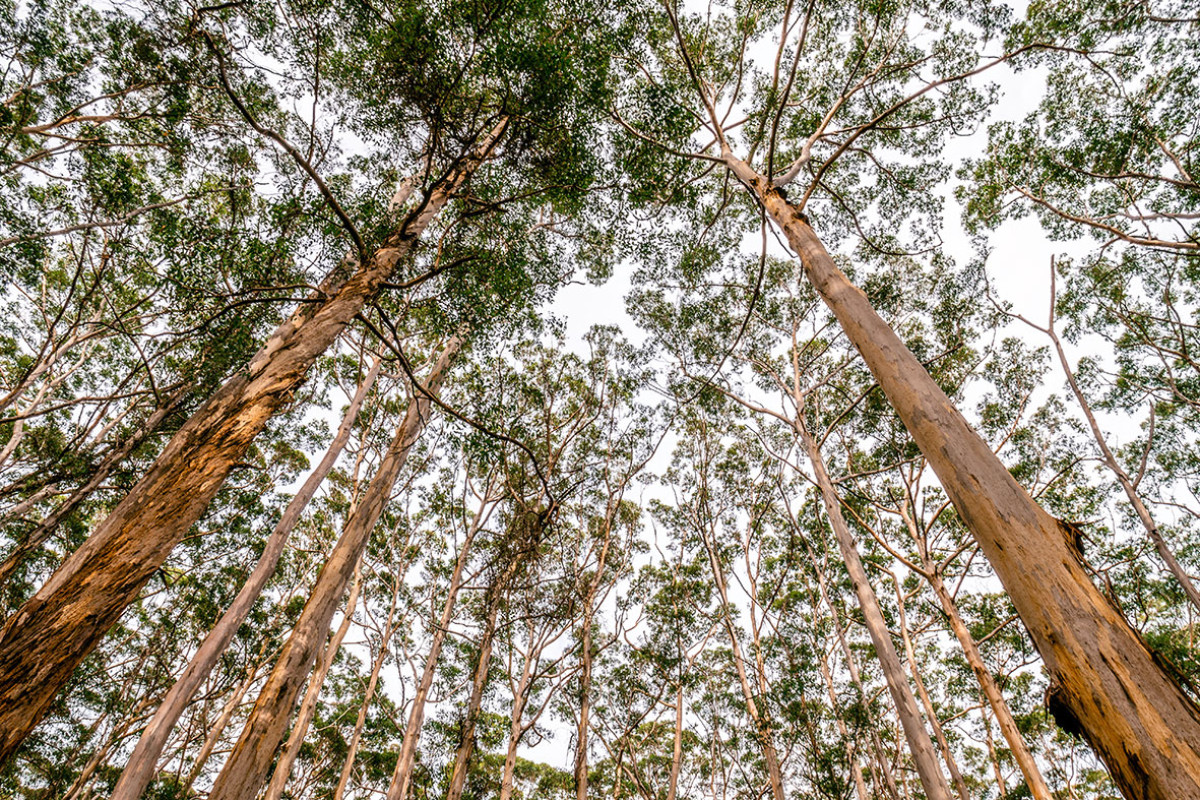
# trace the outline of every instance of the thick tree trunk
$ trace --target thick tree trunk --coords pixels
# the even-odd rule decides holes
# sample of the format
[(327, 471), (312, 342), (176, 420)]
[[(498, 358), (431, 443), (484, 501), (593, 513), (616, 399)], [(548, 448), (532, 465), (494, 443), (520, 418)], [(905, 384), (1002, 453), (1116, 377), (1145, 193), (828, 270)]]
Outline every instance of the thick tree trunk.
[(139, 425), (135, 433), (111, 449), (95, 467), (84, 483), (71, 492), (0, 564), (0, 587), (7, 584), (13, 573), (28, 556), (46, 543), (66, 518), (105, 481), (120, 464), (156, 431), (192, 390), (192, 384), (187, 384), (174, 392)]
[(278, 759), (264, 796), (264, 800), (280, 800), (291, 775), (292, 769), (316, 712), (321, 691), (325, 680), (353, 620), (361, 588), (361, 557), (355, 568), (353, 579), (342, 622), (330, 638), (310, 675), (307, 687), (293, 726), (283, 750)]
[(866, 627), (873, 643), (917, 770), (929, 800), (951, 800), (951, 792), (937, 761), (936, 753), (925, 728), (886, 623), (858, 552), (854, 537), (841, 511), (841, 504), (816, 441), (808, 430), (801, 409), (796, 418), (796, 428), (807, 453), (833, 530), (865, 620)]
[(230, 606), (207, 635), (184, 671), (166, 696), (142, 735), (114, 790), (111, 800), (138, 800), (153, 776), (154, 769), (171, 730), (199, 687), (207, 677), (234, 636), (275, 570), (292, 529), (343, 451), (363, 403), (379, 372), (381, 362), (377, 357), (353, 397), (336, 434), (324, 456), (289, 503), (266, 543), (258, 562)]
[(1052, 694), (1062, 722), (1078, 727), (1105, 763), (1118, 787), (1131, 800), (1175, 800), (1182, 797), (1200, 797), (1200, 711), (1166, 672), (1120, 612), (1090, 581), (1069, 529), (1038, 506), (970, 426), (911, 352), (837, 267), (804, 217), (768, 181), (737, 159), (728, 158), (729, 167), (756, 196), (797, 253), (808, 279), (839, 321), (925, 457), (1002, 582), (1037, 647), (1052, 680)]
[(405, 417), (361, 500), (346, 522), (343, 532), (316, 581), (309, 599), (281, 652), (279, 660), (263, 688), (237, 745), (222, 770), (208, 800), (236, 800), (257, 795), (283, 736), (300, 687), (312, 667), (336, 609), (374, 529), (388, 502), (395, 482), (430, 413), (431, 399), (425, 393), (436, 396), (463, 341), (462, 335), (453, 334), (433, 367), (424, 389), (416, 387)]
[(268, 340), (247, 366), (224, 384), (173, 437), (149, 472), (42, 588), (7, 623), (0, 634), (0, 763), (4, 762), (45, 713), (80, 661), (90, 652), (206, 508), (228, 474), (269, 419), (292, 396), (314, 362), (329, 347), (413, 247), (424, 230), (453, 194), (489, 155), (506, 128), (506, 119), (483, 138), (476, 148), (435, 185), (424, 203), (412, 212), (398, 231), (345, 281), (333, 277), (315, 303), (305, 303)]
[(434, 631), (422, 674), (416, 690), (406, 727), (400, 753), (385, 800), (407, 800), (418, 741), (423, 724), (425, 704), (436, 674), (436, 669), (440, 654), (451, 623), (458, 593), (464, 580), (464, 572), (471, 545), (483, 521), (482, 509), (470, 526), (455, 564), (441, 616)]

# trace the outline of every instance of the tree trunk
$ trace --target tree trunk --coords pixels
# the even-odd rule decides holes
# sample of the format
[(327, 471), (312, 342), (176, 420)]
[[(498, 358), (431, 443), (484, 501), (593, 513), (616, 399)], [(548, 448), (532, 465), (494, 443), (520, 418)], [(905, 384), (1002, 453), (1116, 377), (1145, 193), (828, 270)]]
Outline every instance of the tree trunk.
[[(351, 588), (342, 622), (327, 643), (311, 674), (291, 732), (277, 762), (263, 800), (280, 800), (291, 775), (292, 768), (317, 710), (320, 693), (327, 675), (353, 620), (361, 587), (361, 557), (355, 567)], [(257, 786), (254, 791), (244, 796), (257, 795)], [(223, 768), (221, 775), (226, 774)]]
[(528, 652), (524, 660), (522, 671), (515, 690), (510, 718), (510, 727), (505, 760), (502, 772), (499, 800), (511, 800), (512, 796), (517, 750), (525, 729), (523, 723), (525, 709), (528, 703), (530, 690), (532, 686), (535, 663), (534, 653), (536, 649), (534, 622), (531, 618), (528, 622)]
[(684, 687), (681, 681), (677, 688), (675, 708), (675, 716), (672, 757), (667, 794), (667, 800), (676, 800), (677, 796), (679, 775), (681, 771), (682, 759), (684, 692)]
[(817, 444), (807, 428), (801, 408), (796, 417), (796, 428), (807, 453), (820, 490), (830, 524), (834, 532), (881, 666), (917, 770), (929, 800), (951, 800), (951, 792), (937, 762), (937, 757), (922, 720), (886, 623), (858, 552), (854, 537), (841, 511), (841, 505)]
[(370, 705), (376, 689), (381, 671), (387, 656), (390, 640), (394, 630), (395, 616), (402, 580), (397, 576), (386, 623), (381, 638), (379, 653), (374, 660), (362, 703), (359, 709), (354, 730), (349, 743), (341, 774), (332, 800), (342, 800), (350, 780)]
[(171, 730), (199, 687), (207, 677), (234, 636), (275, 570), (289, 535), (310, 501), (340, 456), (348, 440), (363, 403), (379, 372), (381, 361), (377, 357), (357, 390), (334, 438), (322, 459), (290, 502), (273, 530), (255, 567), (231, 605), (208, 634), (184, 671), (166, 696), (142, 735), (114, 790), (111, 800), (138, 800), (153, 776), (153, 771)]
[(463, 575), (471, 544), (481, 525), (483, 516), (482, 512), (472, 521), (455, 564), (441, 616), (433, 635), (423, 672), (415, 694), (407, 723), (400, 753), (385, 800), (407, 800), (416, 751), (423, 722), (425, 704), (434, 679), (441, 650), (449, 630), (458, 593), (463, 583)]
[(1158, 662), (1118, 609), (1091, 583), (1068, 527), (1041, 509), (970, 426), (911, 352), (837, 267), (808, 223), (764, 177), (730, 156), (728, 166), (755, 195), (798, 253), (806, 276), (839, 321), (925, 457), (1011, 597), (1051, 676), (1052, 693), (1061, 721), (1081, 731), (1105, 763), (1118, 787), (1131, 800), (1175, 800), (1182, 797), (1200, 797), (1200, 711)]
[(701, 535), (707, 552), (715, 584), (721, 600), (723, 622), (730, 642), (736, 673), (748, 714), (756, 732), (768, 773), (768, 780), (774, 800), (785, 800), (780, 762), (773, 742), (770, 722), (760, 710), (747, 674), (741, 643), (732, 619), (724, 572), (714, 548), (702, 530)]
[(232, 718), (240, 705), (245, 695), (256, 680), (258, 675), (258, 665), (252, 665), (244, 681), (237, 686), (223, 708), (216, 722), (209, 731), (186, 779), (184, 796), (188, 796), (191, 787), (203, 770), (208, 760)]
[(78, 487), (63, 501), (35, 528), (25, 538), (0, 564), (0, 586), (6, 585), (12, 574), (29, 555), (45, 544), (65, 519), (108, 478), (115, 469), (138, 447), (154, 433), (192, 390), (192, 384), (187, 384), (176, 391), (144, 421), (140, 424), (135, 432), (107, 453), (82, 485)]
[(903, 593), (898, 581), (892, 576), (898, 602), (899, 616), (899, 627), (909, 669), (930, 726), (933, 730), (957, 793), (961, 800), (970, 800), (970, 795), (963, 778), (919, 669), (914, 648), (909, 634)]
[(925, 570), (926, 578), (946, 615), (951, 629), (958, 640), (969, 665), (977, 678), (985, 698), (993, 713), (1034, 800), (1053, 800), (1051, 793), (1013, 718), (1011, 711), (958, 610), (953, 597), (945, 585), (923, 544), (911, 513), (902, 505), (900, 509), (902, 519), (917, 544)]
[(852, 772), (852, 778), (858, 800), (869, 800), (867, 789), (862, 774), (862, 769), (859, 763), (859, 757), (857, 743), (851, 739), (850, 732), (843, 716), (840, 712), (838, 699), (834, 681), (825, 650), (820, 647), (818, 656), (821, 675), (826, 685), (827, 691), (837, 727), (840, 735), (847, 744), (847, 762)]
[(475, 748), (475, 730), (480, 712), (490, 666), (495, 629), (500, 608), (499, 595), (501, 586), (493, 586), (494, 596), (490, 599), (487, 620), (479, 646), (479, 657), (474, 673), (471, 692), (461, 732), (445, 800), (460, 800), (464, 791), (468, 767)]
[(261, 787), (276, 751), (283, 738), (289, 716), (304, 678), (311, 670), (338, 604), (375, 527), (386, 506), (397, 478), (430, 413), (431, 399), (425, 393), (436, 396), (456, 355), (463, 344), (463, 336), (457, 333), (452, 335), (432, 369), (425, 388), (415, 387), (405, 417), (361, 500), (347, 521), (342, 534), (317, 578), (310, 596), (281, 652), (279, 660), (263, 688), (238, 743), (214, 785), (208, 800), (235, 800), (256, 795)]
[(594, 612), (591, 599), (593, 593), (589, 592), (589, 598), (585, 607), (581, 639), (580, 702), (580, 711), (578, 719), (576, 737), (576, 747), (573, 772), (575, 783), (576, 800), (588, 800), (588, 740), (593, 662), (592, 643), (592, 632)]
[(426, 199), (351, 277), (332, 276), (316, 303), (306, 303), (281, 325), (244, 369), (228, 380), (179, 430), (146, 475), (51, 578), (7, 623), (0, 634), (0, 763), (4, 762), (49, 708), (58, 691), (203, 512), (235, 464), (275, 412), (289, 400), (312, 366), (392, 273), (450, 197), (490, 154), (508, 124), (505, 118), (434, 187)]

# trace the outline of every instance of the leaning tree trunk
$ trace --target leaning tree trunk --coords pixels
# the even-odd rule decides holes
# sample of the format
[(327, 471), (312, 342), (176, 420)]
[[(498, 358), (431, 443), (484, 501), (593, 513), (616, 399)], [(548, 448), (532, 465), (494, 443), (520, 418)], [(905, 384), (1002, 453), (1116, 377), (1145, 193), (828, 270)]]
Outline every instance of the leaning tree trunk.
[(455, 192), (490, 154), (507, 126), (506, 118), (480, 140), (476, 147), (435, 184), (423, 202), (347, 280), (340, 273), (330, 277), (314, 303), (304, 303), (270, 338), (244, 369), (228, 380), (177, 432), (147, 474), (97, 528), (93, 534), (8, 621), (0, 633), (0, 760), (2, 764), (49, 709), (58, 691), (204, 511), (230, 471), (274, 413), (292, 397), (309, 370), (413, 248), (423, 231)]
[(452, 620), (458, 593), (464, 581), (464, 572), (471, 545), (483, 522), (482, 510), (472, 522), (455, 563), (441, 616), (433, 633), (423, 672), (415, 693), (403, 739), (400, 753), (385, 800), (407, 800), (418, 740), (423, 723), (425, 704), (433, 683), (440, 654)]
[(796, 415), (796, 428), (810, 460), (828, 517), (848, 572), (890, 693), (894, 703), (921, 782), (929, 800), (951, 800), (951, 791), (938, 764), (936, 753), (923, 722), (878, 602), (857, 549), (853, 534), (841, 511), (841, 505), (817, 443), (807, 428), (801, 409)]
[(279, 756), (264, 796), (264, 800), (280, 800), (290, 778), (292, 769), (316, 712), (322, 688), (343, 641), (351, 626), (361, 590), (361, 557), (355, 568), (353, 579), (342, 622), (329, 639), (311, 674), (294, 724), (283, 751)]
[(1105, 763), (1118, 787), (1130, 800), (1175, 800), (1182, 797), (1200, 797), (1200, 710), (1169, 675), (1121, 613), (1091, 582), (1070, 528), (1041, 509), (965, 419), (908, 348), (839, 269), (807, 221), (770, 182), (744, 162), (728, 156), (725, 163), (760, 202), (798, 254), (807, 278), (838, 320), (931, 466), (964, 522), (991, 563), (1026, 626), (1051, 677), (1053, 706), (1061, 723), (1082, 733)]
[(389, 499), (395, 482), (430, 413), (431, 399), (437, 395), (454, 358), (463, 344), (463, 336), (457, 333), (452, 335), (433, 367), (425, 387), (416, 386), (406, 414), (376, 473), (344, 527), (342, 535), (318, 577), (308, 600), (282, 650), (275, 668), (262, 689), (241, 736), (215, 783), (208, 800), (236, 800), (257, 795), (284, 734), (301, 685), (311, 669), (339, 602), (374, 529)]
[(907, 506), (902, 504), (899, 509), (901, 517), (918, 548), (926, 578), (947, 617), (952, 631), (958, 640), (968, 663), (976, 676), (986, 700), (994, 715), (1013, 756), (1025, 780), (1027, 788), (1034, 800), (1052, 800), (1051, 792), (1017, 726), (1010, 709), (991, 672), (987, 667), (976, 643), (960, 614), (953, 596), (942, 579), (941, 572), (933, 562)]
[[(717, 552), (705, 533), (701, 531), (702, 540), (708, 555), (713, 577), (721, 602), (721, 615), (730, 643), (736, 674), (748, 715), (757, 735), (766, 767), (773, 800), (785, 800), (782, 773), (779, 756), (774, 744), (770, 721), (766, 714), (759, 707), (747, 673), (741, 642), (734, 624), (723, 567), (718, 559)], [(764, 691), (759, 697), (767, 696)]]
[(234, 636), (275, 570), (289, 535), (306, 507), (338, 459), (348, 440), (365, 398), (379, 372), (381, 361), (377, 358), (361, 382), (325, 455), (290, 502), (273, 530), (255, 567), (230, 606), (207, 635), (184, 671), (166, 696), (140, 738), (113, 792), (112, 800), (138, 800), (153, 776), (154, 769), (171, 730), (199, 687), (208, 676)]
[(488, 615), (479, 646), (479, 654), (472, 682), (472, 689), (455, 756), (445, 800), (460, 800), (464, 791), (468, 768), (475, 748), (476, 728), (481, 711), (483, 696), (487, 683), (500, 604), (500, 595), (503, 584), (495, 584), (489, 591)]
[(106, 480), (111, 474), (135, 449), (152, 436), (192, 390), (192, 384), (188, 383), (176, 390), (139, 425), (136, 431), (110, 450), (81, 485), (74, 490), (40, 523), (25, 538), (0, 564), (0, 586), (6, 585), (14, 572), (28, 556), (46, 543), (66, 518)]

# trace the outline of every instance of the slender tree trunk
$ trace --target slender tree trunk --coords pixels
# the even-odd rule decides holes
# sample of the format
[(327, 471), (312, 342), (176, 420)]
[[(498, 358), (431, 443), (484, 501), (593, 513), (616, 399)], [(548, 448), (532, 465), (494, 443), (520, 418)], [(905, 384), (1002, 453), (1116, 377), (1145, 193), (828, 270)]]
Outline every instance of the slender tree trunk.
[[(1195, 608), (1200, 611), (1200, 593), (1192, 580), (1174, 555), (1138, 492), (1137, 487), (1112, 452), (1086, 398), (1077, 382), (1060, 340), (1054, 328), (1052, 317), (1050, 326), (1046, 330), (1052, 341), (1069, 386), (1087, 420), (1090, 429), (1100, 451), (1104, 462), (1118, 480), (1160, 557), (1174, 576)], [(1054, 273), (1052, 264), (1051, 275), (1053, 281)]]
[(317, 303), (305, 303), (270, 338), (244, 369), (228, 380), (178, 431), (147, 474), (97, 528), (92, 535), (8, 621), (0, 634), (0, 764), (8, 757), (48, 710), (57, 692), (203, 512), (231, 470), (276, 411), (289, 400), (312, 366), (413, 248), (423, 231), (455, 192), (492, 151), (508, 124), (504, 119), (440, 181), (393, 235), (345, 281), (338, 273), (326, 281)]
[(912, 515), (904, 505), (899, 509), (903, 520), (920, 551), (927, 581), (933, 590), (969, 665), (977, 678), (985, 698), (1024, 778), (1033, 800), (1053, 800), (1050, 790), (1023, 738), (1016, 724), (1009, 707), (958, 610), (956, 603), (923, 544)]
[(394, 630), (395, 617), (401, 584), (401, 580), (397, 578), (384, 630), (381, 637), (380, 650), (374, 660), (362, 703), (360, 706), (354, 730), (350, 740), (339, 781), (333, 796), (333, 800), (342, 800), (351, 777), (367, 716), (389, 648), (390, 639)]
[[(817, 561), (815, 553), (809, 547), (809, 553), (816, 575), (818, 591), (821, 598), (829, 610), (832, 617), (839, 647), (844, 659), (852, 683), (865, 703), (869, 697), (843, 629), (839, 617), (826, 588), (826, 579), (823, 571)], [(877, 768), (873, 773), (881, 773), (887, 790), (886, 796), (894, 800), (899, 797), (899, 790), (882, 742), (875, 727), (870, 725), (869, 730)]]
[(220, 740), (246, 694), (257, 678), (258, 673), (257, 664), (250, 669), (245, 679), (239, 684), (222, 709), (221, 713), (213, 726), (208, 732), (184, 783), (188, 791), (202, 772), (217, 744)]
[(532, 686), (535, 663), (534, 653), (536, 648), (534, 621), (529, 619), (528, 626), (529, 639), (528, 644), (529, 648), (523, 664), (522, 671), (515, 690), (510, 718), (510, 727), (505, 760), (502, 772), (499, 800), (511, 800), (513, 788), (517, 750), (525, 728), (523, 724), (524, 714), (529, 698), (529, 692)]
[(292, 530), (310, 501), (342, 453), (365, 399), (379, 372), (381, 361), (377, 357), (357, 390), (333, 440), (322, 459), (290, 502), (271, 534), (255, 567), (230, 606), (208, 634), (182, 674), (168, 693), (142, 735), (114, 790), (111, 800), (136, 800), (141, 796), (152, 777), (155, 766), (171, 730), (199, 687), (208, 676), (273, 574)]
[(984, 712), (983, 719), (985, 734), (985, 740), (996, 780), (999, 794), (1002, 798), (1008, 795), (1006, 784), (993, 737), (991, 722)]
[(454, 358), (463, 344), (462, 335), (455, 333), (450, 339), (433, 367), (425, 388), (416, 387), (405, 417), (361, 500), (346, 522), (342, 535), (318, 576), (309, 599), (282, 650), (277, 664), (262, 690), (239, 741), (214, 784), (208, 800), (238, 800), (258, 794), (284, 733), (289, 716), (304, 678), (311, 670), (338, 604), (375, 527), (386, 506), (397, 478), (430, 413), (431, 399), (424, 392), (437, 396)]
[(840, 502), (818, 446), (808, 429), (801, 409), (796, 415), (796, 429), (802, 440), (822, 495), (828, 518), (836, 538), (879, 660), (918, 773), (929, 800), (950, 800), (951, 792), (937, 761), (936, 754), (922, 720), (886, 623), (858, 552), (854, 536), (842, 514)]
[(808, 279), (832, 311), (935, 472), (962, 519), (981, 546), (1016, 607), (1049, 672), (1055, 705), (1064, 721), (1078, 726), (1106, 765), (1118, 786), (1130, 800), (1176, 800), (1181, 797), (1200, 797), (1200, 711), (1161, 666), (1118, 609), (1092, 584), (1068, 528), (1038, 506), (966, 421), (892, 329), (874, 311), (866, 297), (839, 270), (808, 223), (767, 180), (730, 155), (726, 164), (759, 200), (797, 253)]
[(82, 485), (78, 487), (26, 536), (24, 541), (15, 548), (0, 565), (0, 586), (6, 585), (12, 574), (29, 555), (44, 545), (68, 516), (104, 482), (121, 463), (156, 431), (192, 390), (192, 384), (187, 384), (173, 393), (140, 424), (134, 433), (113, 448), (102, 458)]
[(681, 770), (682, 760), (684, 693), (683, 683), (681, 681), (677, 688), (675, 707), (675, 714), (672, 757), (667, 794), (667, 800), (677, 800), (678, 782)]
[(970, 795), (963, 778), (919, 669), (914, 648), (909, 634), (903, 593), (898, 581), (893, 580), (898, 601), (899, 617), (899, 627), (909, 669), (930, 726), (933, 730), (956, 791), (961, 800), (970, 800)]
[(576, 731), (576, 746), (573, 771), (575, 783), (576, 800), (588, 800), (588, 741), (593, 661), (592, 644), (592, 632), (594, 612), (592, 604), (594, 594), (590, 592), (585, 608), (581, 639), (580, 702), (580, 710)]
[(839, 703), (833, 678), (828, 662), (826, 652), (821, 647), (819, 658), (820, 671), (824, 680), (839, 733), (843, 740), (847, 742), (847, 762), (851, 770), (856, 793), (858, 800), (869, 800), (867, 789), (862, 774), (862, 769), (858, 762), (859, 757), (857, 744), (851, 738), (849, 729), (839, 709)]
[(482, 511), (476, 517), (468, 531), (455, 564), (441, 616), (434, 631), (422, 675), (418, 684), (405, 730), (400, 753), (387, 794), (387, 800), (407, 800), (418, 741), (423, 724), (425, 704), (435, 676), (437, 663), (452, 619), (458, 593), (462, 586), (464, 572), (470, 548), (482, 522)]
[(747, 673), (741, 643), (729, 611), (730, 607), (724, 572), (713, 547), (706, 535), (702, 534), (715, 584), (721, 599), (724, 626), (729, 637), (736, 673), (748, 714), (757, 734), (768, 773), (768, 780), (774, 800), (785, 800), (780, 762), (774, 745), (769, 721), (759, 708)]
[(479, 645), (479, 656), (473, 677), (471, 694), (469, 699), (452, 770), (445, 800), (460, 800), (465, 786), (468, 769), (475, 745), (475, 731), (482, 704), (483, 696), (490, 667), (495, 629), (500, 608), (499, 596), (500, 592), (500, 584), (493, 587), (494, 596), (490, 599), (487, 620)]
[(361, 557), (355, 568), (353, 579), (342, 622), (327, 643), (312, 672), (294, 724), (283, 751), (280, 755), (264, 796), (264, 800), (280, 800), (291, 775), (292, 769), (316, 712), (320, 694), (326, 677), (352, 623), (361, 588)]

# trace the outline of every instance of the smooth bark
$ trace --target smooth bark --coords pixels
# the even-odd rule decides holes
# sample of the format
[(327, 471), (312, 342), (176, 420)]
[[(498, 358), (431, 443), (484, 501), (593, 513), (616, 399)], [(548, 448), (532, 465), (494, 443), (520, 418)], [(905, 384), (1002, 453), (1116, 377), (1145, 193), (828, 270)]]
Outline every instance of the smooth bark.
[(59, 690), (204, 511), (231, 470), (277, 410), (291, 398), (316, 360), (326, 351), (411, 250), (434, 217), (492, 151), (507, 126), (506, 118), (480, 140), (474, 149), (437, 182), (423, 201), (397, 230), (345, 280), (340, 271), (327, 280), (313, 303), (304, 303), (271, 337), (245, 368), (228, 380), (179, 430), (146, 475), (96, 529), (92, 535), (9, 620), (0, 633), (0, 760), (2, 764), (47, 712)]
[(469, 528), (455, 563), (440, 619), (433, 633), (429, 651), (410, 711), (399, 756), (387, 794), (387, 800), (407, 800), (419, 737), (423, 725), (425, 705), (435, 677), (437, 664), (452, 620), (458, 593), (464, 581), (464, 573), (471, 545), (484, 520), (482, 509)]
[(938, 764), (935, 751), (921, 717), (885, 620), (859, 554), (853, 534), (841, 511), (841, 504), (816, 441), (808, 430), (801, 410), (796, 417), (796, 428), (809, 458), (822, 498), (830, 525), (833, 530), (848, 573), (898, 715), (916, 768), (927, 797), (931, 800), (952, 800), (950, 789)]
[(171, 730), (199, 687), (211, 672), (273, 574), (292, 530), (343, 451), (365, 399), (379, 372), (381, 362), (377, 357), (360, 384), (326, 453), (288, 504), (268, 539), (255, 567), (229, 607), (207, 635), (190, 662), (166, 696), (140, 738), (114, 790), (111, 800), (138, 800), (153, 776), (153, 771)]
[(342, 534), (317, 578), (311, 594), (282, 650), (277, 664), (262, 690), (239, 741), (214, 784), (208, 800), (235, 800), (256, 795), (261, 788), (276, 751), (283, 739), (289, 716), (305, 677), (309, 674), (337, 607), (372, 533), (390, 498), (395, 481), (429, 417), (432, 397), (437, 395), (454, 358), (463, 344), (462, 335), (453, 334), (432, 368), (425, 387), (416, 387), (405, 416), (376, 473), (345, 525)]
[(1003, 584), (1038, 649), (1052, 681), (1052, 693), (1064, 722), (1078, 726), (1109, 770), (1118, 787), (1131, 800), (1176, 800), (1181, 797), (1200, 797), (1200, 711), (1159, 663), (1119, 610), (1092, 583), (1068, 527), (1042, 510), (967, 422), (899, 337), (876, 313), (863, 293), (839, 270), (806, 219), (769, 182), (744, 163), (728, 155), (726, 163), (784, 233), (816, 291), (833, 312), (930, 465)]

